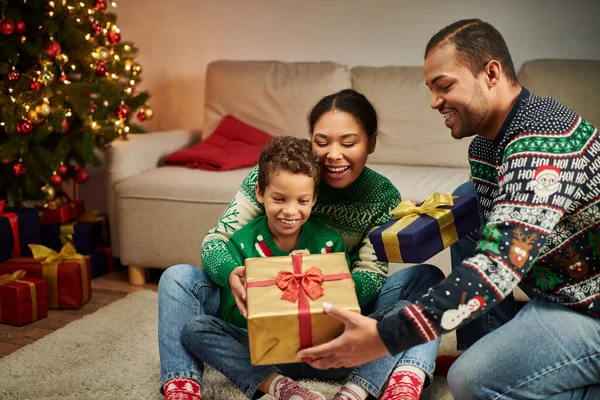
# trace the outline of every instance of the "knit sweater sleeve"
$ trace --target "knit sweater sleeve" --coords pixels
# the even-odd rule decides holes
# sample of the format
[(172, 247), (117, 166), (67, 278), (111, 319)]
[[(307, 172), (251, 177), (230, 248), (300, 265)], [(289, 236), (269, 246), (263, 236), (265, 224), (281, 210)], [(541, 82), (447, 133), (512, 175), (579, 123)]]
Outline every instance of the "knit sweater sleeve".
[(201, 252), (202, 263), (205, 270), (211, 279), (219, 286), (224, 287), (228, 286), (228, 275), (239, 265), (232, 257), (227, 248), (227, 244), (232, 234), (258, 216), (264, 214), (264, 209), (257, 200), (255, 194), (255, 187), (258, 177), (258, 169), (256, 166), (246, 177), (235, 197), (214, 227), (207, 234), (203, 241)]
[[(498, 190), (495, 198), (481, 198), (482, 201), (492, 201), (491, 210), (481, 234), (482, 238), (477, 244), (473, 257), (465, 259), (444, 281), (434, 287), (415, 304), (405, 308), (394, 317), (378, 322), (379, 333), (390, 352), (394, 354), (437, 337), (471, 321), (490, 309), (511, 293), (528, 272), (568, 208), (584, 196), (584, 192), (571, 182), (557, 180), (548, 187), (540, 187), (540, 181), (535, 181), (534, 172), (539, 169), (540, 158), (527, 151), (526, 143), (515, 140), (506, 149), (498, 171)], [(560, 170), (556, 167), (547, 167), (552, 176), (560, 177)]]
[(387, 180), (388, 184), (378, 189), (384, 191), (384, 201), (374, 205), (379, 209), (371, 221), (371, 225), (366, 231), (360, 242), (359, 246), (348, 253), (352, 262), (352, 276), (356, 286), (356, 291), (361, 308), (367, 305), (377, 299), (386, 279), (388, 272), (388, 263), (377, 260), (374, 247), (369, 238), (368, 233), (383, 224), (391, 220), (392, 216), (388, 213), (399, 204), (401, 199), (399, 191)]

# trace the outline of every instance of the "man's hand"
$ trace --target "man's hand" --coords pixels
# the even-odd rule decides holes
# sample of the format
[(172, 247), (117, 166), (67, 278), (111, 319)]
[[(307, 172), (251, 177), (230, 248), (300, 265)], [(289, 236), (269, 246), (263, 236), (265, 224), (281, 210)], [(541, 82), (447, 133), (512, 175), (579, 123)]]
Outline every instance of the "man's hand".
[(325, 313), (344, 323), (345, 329), (341, 336), (327, 343), (314, 347), (302, 350), (297, 353), (300, 358), (306, 357), (314, 359), (309, 364), (313, 367), (319, 369), (350, 367), (361, 365), (387, 355), (389, 352), (379, 335), (376, 325), (377, 321), (359, 314), (347, 311), (328, 303), (323, 303)]
[(239, 310), (241, 315), (245, 318), (247, 318), (247, 308), (246, 304), (247, 296), (246, 298), (247, 292), (245, 286), (246, 282), (245, 266), (239, 266), (232, 271), (229, 277), (229, 282), (234, 299)]

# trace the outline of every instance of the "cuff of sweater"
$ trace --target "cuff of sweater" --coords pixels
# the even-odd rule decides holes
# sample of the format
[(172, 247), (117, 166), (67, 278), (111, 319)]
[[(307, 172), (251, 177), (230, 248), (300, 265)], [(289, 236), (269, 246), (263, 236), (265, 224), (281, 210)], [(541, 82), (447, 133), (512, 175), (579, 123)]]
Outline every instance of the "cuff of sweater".
[(383, 276), (372, 272), (364, 271), (360, 271), (352, 273), (352, 278), (355, 284), (355, 289), (361, 309), (363, 308), (372, 302), (378, 297), (386, 278)]
[(378, 321), (377, 326), (379, 334), (390, 353), (394, 355), (406, 350), (417, 345), (425, 343), (435, 339), (440, 336), (436, 329), (431, 322), (424, 314), (420, 306), (414, 305), (402, 308), (396, 315)]

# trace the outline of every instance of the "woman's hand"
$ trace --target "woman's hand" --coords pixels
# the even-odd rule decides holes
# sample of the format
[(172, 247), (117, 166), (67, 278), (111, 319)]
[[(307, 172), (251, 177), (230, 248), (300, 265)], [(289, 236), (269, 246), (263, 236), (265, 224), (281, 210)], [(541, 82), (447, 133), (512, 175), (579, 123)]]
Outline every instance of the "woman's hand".
[(246, 302), (247, 298), (246, 283), (246, 275), (244, 266), (239, 266), (232, 271), (229, 277), (229, 283), (231, 288), (232, 294), (234, 298), (241, 315), (245, 318), (247, 318), (247, 309)]
[(302, 249), (298, 250), (294, 250), (289, 254), (292, 255), (301, 255), (303, 256), (310, 255), (310, 254), (309, 250), (305, 249)]

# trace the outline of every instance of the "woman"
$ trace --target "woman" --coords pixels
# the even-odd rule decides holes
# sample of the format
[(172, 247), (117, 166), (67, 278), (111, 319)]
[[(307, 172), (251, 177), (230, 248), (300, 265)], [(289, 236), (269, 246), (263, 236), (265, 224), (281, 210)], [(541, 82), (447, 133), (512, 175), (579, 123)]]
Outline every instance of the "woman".
[[(375, 151), (378, 120), (376, 111), (366, 97), (350, 88), (325, 97), (312, 109), (308, 119), (313, 149), (318, 157), (321, 170), (321, 183), (317, 200), (312, 212), (313, 218), (342, 235), (351, 261), (351, 270), (363, 314), (383, 319), (387, 312), (395, 312), (399, 302), (412, 303), (426, 293), (427, 289), (444, 278), (443, 273), (434, 266), (420, 265), (404, 269), (386, 278), (388, 264), (377, 261), (367, 233), (392, 218), (389, 212), (400, 202), (400, 194), (388, 179), (365, 166), (368, 155)], [(203, 371), (203, 362), (191, 354), (182, 344), (180, 338), (183, 327), (197, 315), (219, 316), (220, 300), (220, 287), (229, 287), (237, 293), (236, 302), (240, 309), (244, 309), (243, 286), (244, 277), (233, 271), (238, 267), (227, 250), (227, 242), (232, 233), (265, 211), (255, 197), (257, 174), (256, 167), (246, 178), (236, 196), (215, 227), (205, 238), (202, 248), (203, 269), (188, 265), (176, 265), (166, 270), (159, 283), (159, 346), (161, 361), (161, 386), (168, 400), (171, 393), (182, 397), (183, 387), (192, 388), (195, 396), (189, 399), (201, 399), (200, 383)], [(374, 369), (371, 362), (353, 370), (343, 369), (319, 371), (306, 364), (297, 371), (285, 371), (290, 378), (313, 377), (324, 379), (339, 379), (347, 375), (346, 382), (335, 399), (360, 400), (370, 395), (383, 399), (393, 398), (394, 393), (410, 391), (417, 399), (427, 376), (431, 380), (439, 341), (434, 341), (397, 355), (386, 370)], [(271, 376), (265, 372), (264, 381), (251, 381), (243, 391), (249, 398), (262, 394), (256, 389)]]

